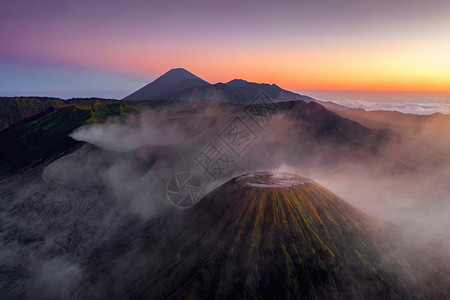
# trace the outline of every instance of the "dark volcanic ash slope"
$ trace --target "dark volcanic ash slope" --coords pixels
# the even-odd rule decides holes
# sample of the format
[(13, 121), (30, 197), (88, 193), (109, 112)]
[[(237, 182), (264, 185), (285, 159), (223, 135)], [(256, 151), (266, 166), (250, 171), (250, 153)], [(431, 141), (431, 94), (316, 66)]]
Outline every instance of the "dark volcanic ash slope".
[[(122, 245), (113, 249), (106, 243), (91, 261), (91, 273), (112, 274), (123, 274), (123, 279), (112, 288), (104, 282), (111, 282), (108, 278), (92, 277), (87, 282), (95, 292), (106, 293), (110, 297), (158, 299), (285, 299), (294, 298), (317, 299), (388, 299), (404, 296), (396, 279), (384, 275), (379, 269), (379, 248), (376, 223), (335, 195), (309, 179), (294, 175), (271, 173), (252, 173), (235, 178), (209, 194), (196, 206), (162, 222), (154, 222), (144, 232), (133, 236), (142, 236), (141, 241), (119, 238)], [(124, 263), (111, 267), (109, 263), (134, 248), (132, 255), (127, 255)]]

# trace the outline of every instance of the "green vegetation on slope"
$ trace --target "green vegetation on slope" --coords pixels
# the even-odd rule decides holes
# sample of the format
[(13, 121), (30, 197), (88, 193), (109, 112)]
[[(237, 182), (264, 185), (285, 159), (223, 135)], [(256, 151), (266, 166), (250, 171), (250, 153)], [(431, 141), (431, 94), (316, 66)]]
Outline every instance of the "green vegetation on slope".
[(103, 102), (98, 100), (86, 105), (63, 104), (55, 108), (50, 106), (47, 110), (25, 119), (1, 131), (0, 132), (0, 175), (18, 171), (25, 168), (36, 166), (44, 162), (48, 162), (76, 149), (83, 144), (73, 139), (68, 135), (80, 126), (96, 122), (102, 122), (113, 116), (122, 117), (138, 112), (134, 106), (115, 103)]
[[(247, 178), (239, 177), (228, 182), (206, 196), (194, 207), (152, 224), (145, 232), (145, 242), (139, 243), (139, 252), (147, 255), (127, 256), (127, 265), (121, 270), (135, 274), (132, 282), (120, 282), (125, 286), (132, 287), (119, 298), (176, 299), (393, 299), (405, 297), (403, 283), (382, 271), (380, 257), (384, 246), (379, 234), (381, 229), (378, 224), (332, 193), (309, 179), (299, 177), (300, 184), (274, 186), (252, 185), (251, 181), (269, 175), (258, 173)], [(105, 250), (91, 261), (90, 267), (105, 274), (118, 270), (109, 268), (109, 262), (133, 245), (123, 237), (119, 237), (123, 244), (113, 249), (104, 244)]]
[(63, 105), (63, 100), (55, 98), (41, 97), (0, 97), (0, 130), (1, 130), (24, 119), (44, 111), (52, 107)]
[(103, 122), (110, 117), (113, 116), (123, 117), (132, 114), (137, 113), (137, 108), (131, 105), (118, 103), (109, 104), (105, 104), (98, 101), (93, 104), (91, 108), (91, 116), (87, 122), (90, 123)]
[[(208, 229), (202, 233), (196, 232), (188, 235), (202, 237), (195, 246), (188, 241), (181, 246), (188, 252), (183, 260), (172, 267), (171, 275), (158, 283), (154, 290), (174, 298), (213, 299), (294, 299), (298, 298), (317, 299), (344, 299), (393, 298), (397, 296), (376, 268), (375, 257), (371, 252), (378, 247), (368, 218), (331, 193), (311, 181), (291, 187), (272, 187), (262, 188), (230, 183), (203, 199), (195, 213), (188, 218), (189, 225), (201, 230), (195, 223), (200, 222)], [(168, 290), (159, 289), (163, 286)]]

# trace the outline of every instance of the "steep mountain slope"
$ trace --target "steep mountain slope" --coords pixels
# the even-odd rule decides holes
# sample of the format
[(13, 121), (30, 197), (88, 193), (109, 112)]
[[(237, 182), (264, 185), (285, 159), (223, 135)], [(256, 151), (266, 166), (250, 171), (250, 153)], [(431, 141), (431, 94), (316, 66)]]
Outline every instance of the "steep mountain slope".
[[(295, 175), (262, 172), (244, 175), (231, 180), (202, 199), (198, 205), (161, 222), (152, 222), (143, 233), (133, 233), (134, 237), (143, 236), (138, 242), (118, 236), (120, 246), (113, 249), (111, 244), (104, 244), (90, 261), (93, 273), (110, 274), (119, 273), (130, 282), (120, 282), (117, 290), (97, 285), (101, 278), (96, 276), (89, 279), (97, 291), (105, 292), (110, 297), (161, 299), (279, 299), (294, 298), (317, 299), (387, 299), (403, 296), (400, 282), (382, 272), (380, 268), (380, 252), (382, 248), (378, 234), (381, 230), (375, 222), (335, 195), (311, 180)], [(132, 248), (134, 254), (126, 256), (124, 264), (111, 266), (108, 262)], [(135, 275), (130, 277), (131, 269)], [(122, 291), (119, 286), (126, 286)]]
[(179, 93), (188, 88), (211, 85), (209, 83), (186, 70), (181, 68), (175, 68), (177, 69), (172, 69), (155, 80), (137, 91), (122, 99), (123, 100), (133, 100), (137, 101), (144, 100), (164, 100), (173, 98), (179, 95)]
[(383, 136), (364, 126), (354, 121), (344, 118), (333, 112), (328, 110), (323, 106), (315, 102), (303, 103), (289, 102), (278, 106), (285, 108), (291, 107), (288, 112), (288, 115), (296, 120), (300, 120), (310, 125), (305, 129), (319, 138), (324, 138), (331, 139), (335, 146), (339, 146), (344, 140), (353, 142), (354, 143), (367, 146), (373, 149), (376, 149), (380, 143), (386, 140)]
[(73, 139), (69, 136), (75, 129), (83, 125), (90, 123), (103, 121), (112, 116), (122, 116), (137, 112), (136, 108), (132, 106), (121, 103), (104, 103), (97, 101), (93, 101), (94, 102), (86, 106), (68, 105), (62, 105), (56, 108), (52, 107), (42, 112), (25, 119), (1, 131), (0, 132), (0, 176), (26, 168), (46, 163), (76, 149), (83, 144)]
[(51, 107), (55, 107), (63, 104), (63, 101), (61, 99), (42, 97), (0, 97), (0, 130), (1, 130), (26, 118), (49, 109)]
[(24, 120), (0, 132), (0, 175), (19, 170), (23, 168), (39, 165), (54, 156), (59, 156), (71, 149), (76, 149), (76, 145), (82, 145), (68, 136), (74, 129), (80, 126), (90, 118), (90, 111), (85, 110), (81, 110), (75, 107), (63, 107), (61, 108), (51, 108), (46, 111)]

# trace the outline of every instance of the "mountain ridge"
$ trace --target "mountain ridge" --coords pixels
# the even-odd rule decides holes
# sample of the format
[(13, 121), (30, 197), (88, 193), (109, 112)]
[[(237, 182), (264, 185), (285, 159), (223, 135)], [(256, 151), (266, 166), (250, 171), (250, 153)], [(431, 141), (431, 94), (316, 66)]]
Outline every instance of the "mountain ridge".
[(282, 89), (277, 84), (257, 83), (251, 82), (241, 79), (234, 79), (225, 83), (219, 82), (220, 83), (211, 84), (183, 68), (176, 68), (170, 70), (145, 86), (121, 100), (130, 101), (130, 100), (139, 101), (176, 100), (187, 101), (214, 100), (222, 102), (241, 103), (248, 104), (262, 91), (271, 97), (273, 101), (277, 102), (294, 100), (313, 101), (313, 98)]

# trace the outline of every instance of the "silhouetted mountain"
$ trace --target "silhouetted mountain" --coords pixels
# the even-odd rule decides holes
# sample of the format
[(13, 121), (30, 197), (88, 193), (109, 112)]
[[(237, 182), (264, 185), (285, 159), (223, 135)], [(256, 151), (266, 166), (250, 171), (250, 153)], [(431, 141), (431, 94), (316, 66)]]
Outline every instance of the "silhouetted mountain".
[(122, 99), (123, 100), (134, 100), (138, 101), (143, 100), (164, 100), (173, 98), (178, 96), (183, 90), (194, 87), (209, 86), (209, 83), (186, 70), (182, 68), (175, 68), (177, 69), (172, 69), (155, 80), (137, 91)]
[(311, 101), (315, 99), (307, 96), (297, 94), (283, 89), (274, 84), (256, 83), (250, 82), (240, 79), (234, 79), (227, 83), (222, 83), (210, 84), (184, 69), (173, 69), (168, 72), (146, 86), (123, 99), (124, 100), (170, 100), (193, 101), (202, 101), (209, 100), (233, 103), (250, 103), (260, 92), (264, 92), (277, 102), (284, 101), (298, 100)]
[(307, 96), (301, 95), (282, 89), (274, 84), (256, 83), (250, 82), (240, 79), (236, 79), (226, 83), (218, 83), (213, 85), (187, 89), (180, 95), (179, 99), (186, 101), (213, 100), (223, 102), (249, 104), (259, 93), (263, 92), (270, 97), (275, 102), (298, 100), (302, 100), (307, 102), (315, 100), (312, 98)]
[(269, 96), (275, 101), (283, 101), (302, 100), (306, 102), (313, 101), (314, 99), (308, 96), (302, 95), (285, 90), (281, 88), (275, 84), (257, 83), (249, 82), (245, 80), (239, 79), (235, 79), (225, 84), (234, 87), (241, 88), (245, 94), (251, 97), (255, 97), (259, 92), (263, 92)]

